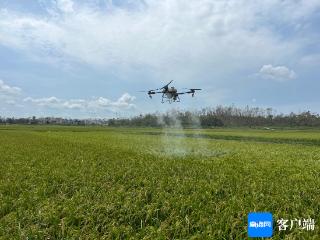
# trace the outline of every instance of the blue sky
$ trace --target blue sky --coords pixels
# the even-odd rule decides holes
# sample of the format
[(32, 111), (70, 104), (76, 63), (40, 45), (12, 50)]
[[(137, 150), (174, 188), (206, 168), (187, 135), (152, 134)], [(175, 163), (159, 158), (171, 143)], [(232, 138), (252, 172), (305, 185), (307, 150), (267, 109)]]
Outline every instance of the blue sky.
[[(225, 105), (271, 107), (280, 112), (311, 110), (313, 112), (320, 112), (320, 27), (320, 0), (276, 0), (264, 1), (242, 0), (164, 0), (160, 1), (152, 0), (139, 1), (127, 0), (74, 1), (70, 0), (2, 0), (0, 6), (0, 116), (55, 116), (83, 118), (129, 116), (147, 112), (164, 111), (174, 108), (183, 109), (196, 109), (219, 105)], [(182, 102), (173, 104), (161, 104), (160, 95), (150, 99), (138, 90), (159, 88), (172, 79), (177, 89), (186, 87), (203, 89), (196, 97), (182, 96)]]

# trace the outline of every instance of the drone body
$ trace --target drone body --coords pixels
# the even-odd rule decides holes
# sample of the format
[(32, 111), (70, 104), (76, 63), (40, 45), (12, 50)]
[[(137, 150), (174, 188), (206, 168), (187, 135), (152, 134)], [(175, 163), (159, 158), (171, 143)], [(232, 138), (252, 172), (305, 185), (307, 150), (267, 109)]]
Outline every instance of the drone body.
[(198, 89), (192, 88), (187, 91), (183, 92), (178, 92), (178, 90), (174, 87), (169, 87), (169, 86), (173, 81), (172, 79), (170, 82), (161, 88), (156, 89), (147, 91), (141, 91), (143, 92), (147, 92), (147, 93), (151, 99), (153, 94), (162, 94), (162, 101), (160, 102), (164, 103), (165, 100), (170, 103), (175, 102), (180, 102), (180, 100), (179, 95), (186, 94), (192, 94), (192, 97), (194, 97), (195, 91), (200, 90), (202, 89)]

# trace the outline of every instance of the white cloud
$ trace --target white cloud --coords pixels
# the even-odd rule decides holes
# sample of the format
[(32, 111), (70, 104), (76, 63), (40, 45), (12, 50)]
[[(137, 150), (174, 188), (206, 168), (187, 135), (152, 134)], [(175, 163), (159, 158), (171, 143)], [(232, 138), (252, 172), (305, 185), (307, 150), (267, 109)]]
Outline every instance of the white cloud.
[(57, 107), (61, 105), (63, 101), (55, 97), (41, 98), (33, 99), (35, 98), (28, 97), (23, 100), (25, 102), (30, 102), (35, 104), (39, 106), (50, 107)]
[(136, 108), (134, 103), (135, 97), (125, 92), (118, 100), (112, 101), (106, 98), (100, 97), (86, 100), (84, 99), (75, 99), (67, 100), (59, 99), (55, 97), (41, 98), (34, 98), (28, 97), (23, 100), (24, 102), (33, 104), (40, 107), (45, 107), (59, 109), (72, 109), (89, 111), (94, 110), (109, 110), (113, 111), (120, 110), (126, 110)]
[(125, 93), (118, 98), (117, 100), (113, 101), (103, 97), (99, 97), (88, 99), (71, 99), (67, 100), (58, 98), (53, 96), (51, 97), (37, 98), (27, 97), (23, 98), (22, 89), (17, 87), (10, 86), (4, 83), (4, 81), (0, 80), (0, 107), (3, 106), (9, 105), (17, 107), (17, 106), (27, 108), (31, 107), (35, 110), (36, 109), (42, 109), (46, 108), (62, 110), (80, 110), (83, 112), (100, 112), (105, 110), (112, 111), (121, 111), (132, 110), (136, 108), (134, 102), (136, 98), (127, 93)]
[(312, 66), (320, 66), (320, 54), (311, 54), (309, 55), (303, 56), (300, 61), (303, 65)]
[[(142, 66), (155, 69), (159, 72), (166, 72), (170, 75), (177, 74), (192, 77), (191, 73), (207, 72), (212, 70), (225, 72), (231, 69), (242, 68), (250, 63), (256, 63), (258, 57), (262, 62), (269, 61), (276, 56), (283, 61), (295, 54), (301, 43), (300, 40), (284, 40), (268, 23), (271, 18), (277, 18), (280, 24), (299, 24), (320, 6), (319, 1), (283, 1), (277, 0), (260, 2), (241, 0), (218, 1), (198, 0), (185, 1), (181, 0), (166, 0), (162, 1), (148, 0), (133, 9), (119, 8), (111, 4), (107, 8), (102, 10), (98, 8), (73, 2), (69, 0), (58, 0), (57, 4), (60, 11), (74, 13), (58, 17), (54, 14), (47, 17), (35, 17), (7, 11), (0, 11), (0, 43), (13, 47), (23, 49), (31, 54), (43, 56), (44, 54), (62, 57), (104, 67), (109, 66), (120, 68)], [(73, 4), (78, 4), (76, 9)]]
[(122, 95), (116, 102), (112, 103), (113, 106), (120, 107), (133, 107), (132, 103), (136, 98), (136, 97), (129, 95), (131, 94), (126, 93)]
[(21, 93), (21, 89), (18, 87), (13, 87), (6, 84), (5, 84), (3, 80), (0, 80), (0, 97), (1, 95), (4, 96), (8, 96), (19, 95)]
[(6, 100), (5, 103), (9, 105), (16, 105), (16, 101), (12, 99), (8, 99), (10, 100)]
[(85, 109), (87, 106), (87, 101), (82, 99), (76, 99), (74, 100), (64, 101), (61, 106), (64, 108), (71, 109)]
[(284, 66), (273, 66), (270, 64), (262, 66), (262, 67), (259, 72), (262, 77), (279, 81), (283, 81), (295, 79), (297, 75), (296, 74), (294, 71)]
[(57, 1), (57, 6), (62, 12), (69, 13), (73, 12), (74, 10), (73, 8), (74, 4), (72, 0), (57, 0), (56, 3)]
[(5, 108), (6, 108), (6, 105), (9, 105), (11, 109), (11, 107), (15, 107), (20, 106), (18, 102), (19, 102), (19, 98), (21, 97), (22, 91), (19, 87), (16, 87), (8, 85), (2, 80), (0, 80), (0, 107)]
[[(298, 64), (303, 63), (318, 64), (318, 55), (301, 58), (305, 53), (319, 42), (318, 31), (314, 31), (314, 13), (318, 11), (320, 6), (320, 0), (301, 0), (297, 1), (285, 0), (256, 1), (238, 0), (221, 0), (217, 1), (205, 0), (150, 0), (138, 1), (124, 0), (112, 5), (112, 1), (96, 1), (40, 0), (49, 12), (38, 14), (26, 11), (19, 11), (0, 9), (0, 45), (15, 49), (19, 54), (26, 55), (26, 60), (35, 59), (42, 62), (48, 59), (55, 63), (66, 63), (76, 71), (87, 63), (94, 72), (97, 67), (105, 73), (115, 76), (113, 80), (109, 78), (115, 88), (125, 87), (126, 89), (141, 88), (130, 84), (125, 85), (127, 79), (134, 81), (154, 81), (150, 88), (161, 86), (158, 80), (174, 79), (177, 87), (200, 87), (206, 89), (196, 100), (201, 103), (213, 104), (226, 102), (207, 89), (212, 85), (216, 91), (227, 89), (231, 94), (223, 94), (224, 98), (235, 99), (235, 91), (250, 90), (255, 86), (247, 87), (246, 78), (249, 72), (256, 72), (262, 66), (260, 76), (280, 81), (290, 80), (296, 77), (296, 73), (287, 66), (298, 72), (303, 80), (303, 72)], [(119, 106), (129, 106), (134, 101), (127, 97), (114, 100), (101, 97), (90, 99), (30, 99), (26, 101), (40, 107), (49, 105), (61, 109), (96, 109), (115, 108)], [(284, 66), (263, 65), (266, 63), (283, 63)], [(99, 85), (93, 81), (92, 88)], [(40, 80), (32, 80), (31, 85)], [(51, 79), (44, 76), (43, 81)], [(36, 86), (44, 86), (43, 82)], [(55, 82), (63, 81), (57, 78)], [(107, 7), (101, 8), (106, 3)], [(129, 75), (127, 70), (131, 70)]]

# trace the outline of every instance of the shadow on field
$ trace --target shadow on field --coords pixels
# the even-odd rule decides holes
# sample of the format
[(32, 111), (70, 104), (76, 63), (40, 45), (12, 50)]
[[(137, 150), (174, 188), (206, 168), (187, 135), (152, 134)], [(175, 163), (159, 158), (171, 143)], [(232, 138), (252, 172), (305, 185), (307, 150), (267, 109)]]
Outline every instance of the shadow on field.
[[(187, 133), (167, 133), (166, 132), (167, 136), (176, 137), (199, 138), (206, 139), (221, 140), (242, 141), (247, 142), (245, 141), (256, 142), (272, 143), (283, 144), (298, 144), (310, 146), (320, 146), (320, 140), (316, 139), (298, 139), (291, 138), (293, 139), (285, 138), (275, 138), (259, 137), (253, 136), (255, 137), (243, 136), (238, 136), (232, 135), (234, 136), (226, 135), (218, 135), (198, 133), (197, 134)], [(164, 133), (160, 132), (131, 132), (131, 134), (152, 135), (164, 135)]]

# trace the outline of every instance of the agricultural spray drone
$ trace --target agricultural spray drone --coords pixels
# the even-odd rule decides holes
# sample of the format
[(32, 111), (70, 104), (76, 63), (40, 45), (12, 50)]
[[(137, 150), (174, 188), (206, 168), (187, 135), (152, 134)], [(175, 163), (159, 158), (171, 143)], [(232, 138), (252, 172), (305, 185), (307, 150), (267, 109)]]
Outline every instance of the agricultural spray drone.
[(162, 101), (160, 102), (164, 103), (164, 101), (166, 101), (170, 103), (175, 102), (180, 102), (180, 100), (179, 95), (186, 94), (191, 94), (193, 98), (195, 94), (195, 91), (201, 90), (202, 89), (192, 88), (186, 88), (189, 90), (182, 92), (178, 92), (178, 90), (174, 87), (169, 87), (169, 86), (173, 81), (172, 79), (170, 82), (161, 88), (156, 89), (152, 90), (144, 91), (139, 91), (142, 92), (147, 92), (148, 96), (152, 99), (152, 95), (160, 93), (162, 93)]

